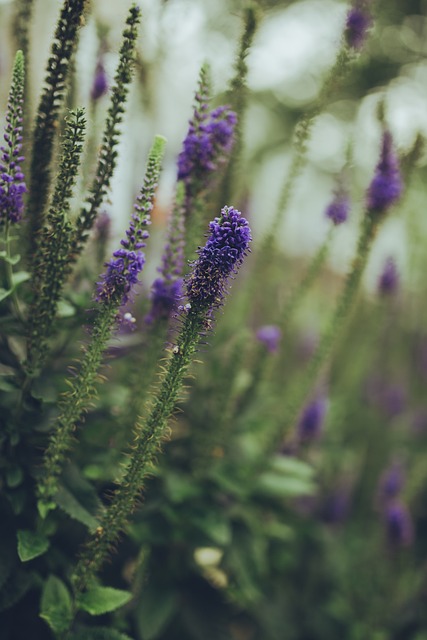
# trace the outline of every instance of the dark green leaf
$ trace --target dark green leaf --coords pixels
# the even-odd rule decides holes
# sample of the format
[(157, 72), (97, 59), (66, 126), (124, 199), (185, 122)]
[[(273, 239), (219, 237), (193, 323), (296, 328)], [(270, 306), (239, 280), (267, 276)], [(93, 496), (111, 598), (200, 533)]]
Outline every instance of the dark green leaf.
[(34, 574), (23, 570), (19, 570), (11, 574), (10, 578), (6, 582), (0, 593), (0, 611), (6, 610), (16, 604), (28, 591), (35, 581)]
[(55, 495), (55, 500), (57, 505), (66, 512), (69, 516), (85, 525), (92, 531), (96, 529), (98, 525), (98, 520), (86, 510), (70, 492), (64, 487), (60, 487), (58, 491)]
[(27, 530), (19, 530), (17, 533), (18, 544), (17, 549), (19, 557), (22, 562), (26, 562), (41, 555), (46, 552), (49, 547), (49, 541), (44, 535)]
[(79, 630), (69, 636), (69, 640), (132, 640), (129, 636), (122, 633), (113, 629), (108, 628), (104, 627), (86, 627)]
[(60, 579), (55, 576), (51, 575), (45, 584), (42, 593), (40, 617), (47, 622), (54, 632), (59, 633), (63, 633), (69, 629), (73, 617), (72, 610), (72, 601), (71, 596), (65, 584)]
[(129, 602), (133, 596), (130, 592), (109, 587), (96, 586), (86, 592), (79, 597), (78, 606), (92, 615), (100, 615), (117, 609)]
[(137, 608), (136, 617), (139, 632), (143, 640), (151, 640), (157, 637), (164, 629), (176, 611), (177, 609), (177, 602), (175, 592), (167, 589), (162, 589), (150, 587), (143, 590), (141, 597), (141, 601)]

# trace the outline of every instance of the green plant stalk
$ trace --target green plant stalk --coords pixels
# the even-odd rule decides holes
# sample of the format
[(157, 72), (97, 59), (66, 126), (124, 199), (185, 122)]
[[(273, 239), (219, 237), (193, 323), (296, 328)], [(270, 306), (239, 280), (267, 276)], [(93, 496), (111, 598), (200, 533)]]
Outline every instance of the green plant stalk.
[(35, 262), (35, 268), (31, 282), (33, 295), (28, 314), (27, 359), (26, 367), (29, 377), (34, 377), (44, 365), (48, 351), (47, 342), (52, 333), (52, 329), (63, 285), (69, 271), (67, 257), (73, 228), (69, 220), (70, 201), (79, 169), (86, 123), (83, 110), (79, 109), (69, 115), (65, 132), (62, 155), (55, 188), (47, 217), (47, 224), (40, 230), (40, 247)]
[(284, 431), (283, 424), (288, 429), (294, 425), (306, 398), (315, 383), (333, 348), (338, 341), (344, 329), (346, 321), (353, 307), (359, 287), (376, 233), (378, 228), (379, 220), (374, 212), (369, 211), (365, 214), (358, 242), (356, 255), (353, 261), (352, 268), (348, 274), (334, 313), (306, 370), (300, 379), (292, 386), (288, 395), (289, 400), (284, 411), (284, 417), (280, 421), (280, 430), (273, 430), (267, 441), (267, 450), (273, 453), (282, 441)]
[(4, 236), (5, 250), (6, 254), (5, 261), (5, 267), (6, 289), (13, 292), (10, 295), (16, 318), (23, 323), (24, 321), (24, 315), (21, 309), (16, 289), (13, 282), (13, 275), (11, 246), (10, 229), (10, 223), (8, 219), (5, 222)]
[(100, 526), (84, 547), (72, 577), (75, 593), (81, 592), (89, 585), (116, 544), (128, 521), (138, 504), (145, 478), (152, 472), (155, 456), (159, 453), (161, 445), (167, 434), (167, 422), (173, 411), (180, 392), (183, 380), (195, 352), (206, 322), (206, 311), (190, 309), (185, 317), (182, 328), (176, 344), (172, 351), (151, 410), (144, 424), (136, 424), (135, 439), (127, 468), (114, 493), (110, 504), (100, 518)]
[(119, 62), (112, 91), (110, 104), (104, 130), (96, 174), (86, 203), (83, 207), (77, 220), (74, 234), (72, 239), (69, 258), (74, 263), (83, 248), (101, 205), (107, 194), (117, 161), (120, 132), (119, 126), (122, 121), (130, 83), (132, 78), (136, 53), (136, 44), (140, 19), (140, 9), (134, 4), (130, 9), (122, 39), (122, 43), (119, 55)]
[(37, 490), (39, 500), (38, 505), (39, 513), (43, 518), (52, 509), (56, 507), (54, 500), (58, 487), (58, 480), (67, 456), (73, 442), (73, 435), (77, 424), (87, 410), (90, 402), (96, 395), (96, 383), (99, 378), (99, 370), (104, 352), (116, 321), (117, 303), (106, 304), (99, 310), (91, 332), (91, 339), (84, 351), (84, 355), (77, 377), (67, 380), (70, 390), (66, 392), (59, 406), (59, 415), (56, 420), (49, 444), (44, 454), (43, 467)]
[(51, 49), (51, 53), (47, 66), (47, 75), (37, 114), (34, 130), (31, 164), (30, 189), (31, 197), (29, 201), (28, 212), (29, 223), (28, 227), (30, 250), (30, 256), (34, 262), (39, 240), (39, 234), (44, 224), (44, 209), (47, 201), (51, 179), (51, 163), (59, 116), (65, 96), (71, 59), (77, 45), (77, 33), (82, 21), (86, 0), (65, 0), (56, 29)]

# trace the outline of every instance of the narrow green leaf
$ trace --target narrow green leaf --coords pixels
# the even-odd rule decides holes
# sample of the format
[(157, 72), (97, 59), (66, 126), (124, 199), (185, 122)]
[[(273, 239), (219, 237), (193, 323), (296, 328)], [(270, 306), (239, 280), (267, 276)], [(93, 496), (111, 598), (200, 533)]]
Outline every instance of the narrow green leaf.
[(69, 629), (73, 617), (72, 610), (72, 601), (71, 596), (65, 584), (60, 579), (55, 576), (51, 575), (48, 579), (44, 586), (41, 602), (41, 608), (40, 617), (44, 619), (55, 633), (63, 633)]
[(273, 472), (268, 472), (261, 475), (255, 488), (256, 492), (265, 496), (281, 498), (292, 498), (302, 496), (312, 495), (316, 491), (316, 487), (310, 480), (278, 474)]
[(274, 457), (271, 464), (271, 467), (274, 472), (280, 473), (285, 475), (298, 477), (302, 479), (312, 479), (314, 474), (314, 469), (306, 463), (293, 457), (289, 456), (280, 455)]
[(140, 636), (145, 640), (154, 640), (162, 632), (177, 610), (178, 605), (176, 595), (174, 591), (162, 588), (152, 586), (144, 589), (141, 595), (141, 602), (138, 606), (136, 613), (136, 620)]
[(49, 541), (44, 535), (27, 530), (19, 530), (17, 533), (18, 547), (17, 545), (18, 556), (22, 562), (27, 562), (45, 553), (49, 547)]
[(103, 614), (117, 609), (129, 602), (133, 596), (130, 592), (109, 587), (96, 586), (87, 591), (80, 596), (78, 603), (79, 607), (94, 616)]
[(71, 517), (76, 520), (87, 526), (89, 530), (94, 531), (99, 524), (97, 519), (85, 509), (77, 499), (68, 489), (63, 486), (61, 486), (55, 495), (55, 501), (57, 505)]
[(3, 288), (0, 288), (0, 302), (2, 301), (10, 295), (11, 295), (12, 291), (13, 290), (7, 290)]
[(12, 282), (14, 289), (22, 283), (30, 279), (30, 273), (25, 271), (21, 271), (14, 273), (12, 276)]

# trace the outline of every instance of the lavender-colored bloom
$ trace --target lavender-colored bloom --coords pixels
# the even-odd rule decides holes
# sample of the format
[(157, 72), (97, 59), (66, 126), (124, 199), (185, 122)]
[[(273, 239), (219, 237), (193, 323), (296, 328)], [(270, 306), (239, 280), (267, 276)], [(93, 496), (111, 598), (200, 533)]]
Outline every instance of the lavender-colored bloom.
[(145, 321), (147, 324), (151, 324), (157, 319), (166, 319), (170, 317), (173, 312), (177, 307), (178, 302), (182, 296), (182, 277), (174, 280), (169, 280), (162, 278), (158, 278), (152, 283), (151, 296), (152, 305), (150, 311), (145, 317)]
[(399, 167), (398, 160), (393, 148), (393, 143), (391, 133), (386, 130), (383, 135), (382, 140), (382, 146), (380, 159), (377, 165), (374, 177), (367, 191), (367, 203), (368, 209), (372, 212), (383, 213), (398, 200), (402, 192), (403, 187)]
[(387, 506), (384, 514), (386, 535), (389, 543), (394, 548), (411, 546), (414, 538), (414, 532), (412, 518), (407, 508), (402, 502), (394, 501)]
[(349, 214), (350, 206), (350, 200), (347, 194), (344, 190), (340, 189), (336, 193), (334, 198), (328, 206), (325, 211), (325, 215), (336, 225), (341, 224), (347, 220)]
[(391, 500), (396, 498), (403, 489), (405, 481), (405, 476), (402, 464), (396, 461), (384, 471), (380, 479), (378, 491), (378, 497), (380, 504), (384, 506)]
[(321, 519), (325, 522), (332, 525), (341, 523), (346, 520), (350, 507), (350, 493), (348, 487), (339, 487), (339, 488), (328, 494), (325, 498), (321, 508), (320, 515)]
[(399, 276), (396, 265), (395, 260), (391, 257), (387, 259), (382, 272), (379, 278), (378, 283), (378, 292), (382, 295), (393, 295), (397, 291), (399, 283)]
[(366, 6), (367, 2), (359, 1), (350, 9), (347, 15), (345, 35), (346, 41), (349, 47), (358, 50), (362, 47), (365, 41), (368, 29), (369, 29), (372, 23), (372, 18)]
[(224, 105), (208, 113), (205, 104), (205, 108), (198, 107), (198, 111), (195, 111), (194, 117), (190, 122), (189, 130), (183, 144), (183, 149), (178, 158), (178, 180), (184, 181), (187, 185), (196, 180), (203, 180), (212, 172), (216, 170), (225, 159), (231, 150), (234, 140), (234, 131), (237, 120), (236, 114)]
[(266, 348), (270, 353), (274, 353), (278, 351), (280, 341), (282, 333), (279, 327), (275, 325), (264, 325), (258, 329), (256, 333), (256, 337)]
[(321, 433), (327, 408), (325, 397), (317, 397), (306, 406), (303, 411), (297, 426), (297, 435), (300, 442), (305, 442), (317, 439)]
[(109, 88), (108, 81), (104, 65), (101, 59), (97, 63), (95, 73), (91, 90), (91, 97), (92, 101), (96, 101), (106, 94)]
[(24, 64), (22, 52), (19, 51), (16, 56), (12, 84), (10, 92), (6, 116), (6, 123), (4, 137), (5, 145), (0, 147), (0, 222), (7, 220), (12, 223), (16, 223), (21, 220), (24, 208), (23, 195), (26, 191), (25, 179), (20, 164), (25, 158), (20, 155), (22, 147), (23, 98)]
[(198, 250), (199, 258), (194, 262), (192, 270), (185, 283), (188, 300), (191, 306), (206, 308), (220, 306), (225, 293), (227, 281), (239, 267), (248, 251), (249, 244), (252, 239), (249, 224), (239, 211), (227, 206), (222, 209), (220, 216), (209, 224), (210, 234), (204, 247)]

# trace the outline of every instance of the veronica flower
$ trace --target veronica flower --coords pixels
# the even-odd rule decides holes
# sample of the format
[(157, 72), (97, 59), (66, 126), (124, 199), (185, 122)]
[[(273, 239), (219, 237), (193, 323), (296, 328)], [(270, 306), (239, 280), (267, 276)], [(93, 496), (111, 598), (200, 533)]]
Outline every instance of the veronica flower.
[(367, 192), (367, 203), (368, 209), (372, 212), (383, 213), (395, 203), (399, 198), (402, 192), (403, 187), (400, 173), (398, 160), (393, 147), (393, 142), (391, 134), (388, 130), (385, 130), (382, 138), (382, 145), (380, 159), (376, 167), (375, 173)]
[(391, 257), (387, 259), (382, 272), (379, 278), (378, 283), (378, 292), (383, 295), (393, 295), (397, 291), (399, 283), (399, 276), (396, 265), (395, 260)]
[(249, 225), (246, 219), (242, 217), (241, 213), (232, 207), (223, 207), (221, 215), (209, 224), (210, 234), (204, 247), (198, 250), (199, 258), (194, 264), (191, 272), (185, 283), (189, 304), (197, 308), (212, 308), (220, 306), (226, 290), (226, 286), (229, 279), (240, 265), (248, 250), (249, 243), (252, 239)]
[(264, 325), (258, 329), (256, 333), (256, 337), (258, 341), (262, 343), (270, 353), (274, 353), (278, 351), (280, 341), (282, 333), (279, 327), (275, 325)]
[(109, 87), (104, 65), (102, 59), (99, 59), (96, 66), (95, 73), (91, 90), (91, 98), (93, 102), (97, 101), (99, 99), (107, 93)]
[(326, 217), (330, 219), (336, 226), (341, 224), (347, 220), (349, 214), (350, 206), (350, 200), (348, 195), (343, 188), (339, 188), (335, 193), (335, 195), (333, 199), (327, 207), (325, 211)]
[(372, 17), (368, 8), (368, 2), (365, 0), (356, 0), (353, 7), (348, 11), (346, 22), (345, 38), (349, 47), (358, 50), (364, 45), (368, 30), (372, 24)]
[(381, 476), (379, 484), (378, 496), (380, 501), (383, 505), (388, 503), (391, 500), (396, 498), (401, 492), (405, 483), (405, 477), (403, 468), (401, 463), (396, 461), (386, 469)]
[(398, 501), (394, 501), (386, 508), (384, 516), (385, 520), (385, 528), (388, 541), (392, 547), (406, 547), (412, 544), (414, 537), (414, 532), (412, 519), (408, 509), (404, 504)]
[(327, 408), (326, 401), (324, 397), (318, 397), (309, 403), (304, 409), (297, 426), (297, 433), (299, 441), (304, 442), (315, 440), (320, 436), (322, 430)]
[(25, 159), (21, 154), (22, 145), (23, 99), (24, 77), (24, 60), (22, 51), (18, 51), (16, 55), (11, 86), (8, 103), (4, 136), (5, 145), (0, 147), (0, 222), (7, 220), (12, 223), (18, 223), (21, 219), (24, 207), (23, 195), (27, 190), (20, 164)]

